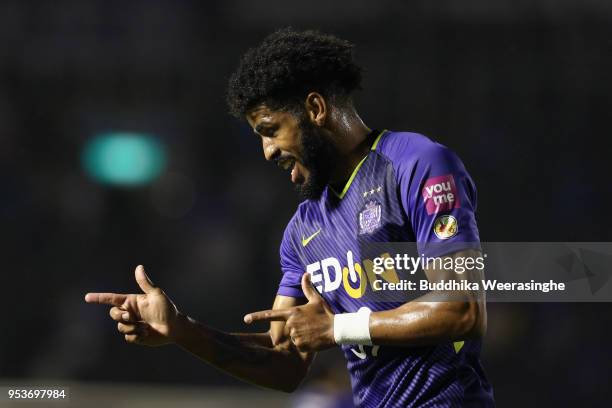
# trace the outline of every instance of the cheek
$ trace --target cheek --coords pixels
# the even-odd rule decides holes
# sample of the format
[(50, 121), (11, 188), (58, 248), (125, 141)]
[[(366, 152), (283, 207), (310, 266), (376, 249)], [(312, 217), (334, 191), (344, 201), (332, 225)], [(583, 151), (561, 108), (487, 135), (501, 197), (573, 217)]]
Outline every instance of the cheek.
[(300, 128), (297, 123), (298, 122), (289, 115), (279, 122), (276, 134), (279, 144), (281, 143), (285, 146), (287, 151), (290, 151), (295, 154), (301, 150), (301, 145), (302, 139), (301, 135), (302, 133)]
[(280, 148), (281, 144), (282, 145), (281, 149), (290, 152), (295, 155), (299, 155), (302, 151), (301, 144), (301, 139), (299, 133), (291, 132), (285, 132), (282, 136), (278, 138), (277, 142)]

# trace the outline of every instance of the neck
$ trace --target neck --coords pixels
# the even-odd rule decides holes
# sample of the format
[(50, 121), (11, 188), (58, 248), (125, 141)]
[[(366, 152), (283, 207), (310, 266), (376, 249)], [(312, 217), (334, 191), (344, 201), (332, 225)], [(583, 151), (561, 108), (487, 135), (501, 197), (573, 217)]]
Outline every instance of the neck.
[(352, 111), (337, 113), (335, 120), (336, 125), (334, 131), (335, 135), (336, 147), (339, 154), (335, 167), (330, 179), (330, 184), (335, 187), (343, 186), (359, 163), (368, 153), (371, 142), (367, 136), (371, 131), (353, 109)]

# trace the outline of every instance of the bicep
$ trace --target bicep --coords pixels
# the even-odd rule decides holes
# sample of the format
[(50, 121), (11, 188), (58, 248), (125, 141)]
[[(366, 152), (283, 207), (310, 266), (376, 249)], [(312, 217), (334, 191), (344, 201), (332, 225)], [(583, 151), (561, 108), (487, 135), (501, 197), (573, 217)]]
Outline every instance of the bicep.
[(437, 282), (453, 280), (459, 281), (463, 280), (480, 283), (481, 279), (484, 279), (484, 273), (483, 269), (479, 267), (480, 263), (484, 259), (481, 251), (473, 249), (465, 249), (446, 256), (437, 257), (431, 257), (431, 262), (426, 263), (427, 266), (423, 268), (426, 276), (429, 282)]
[(443, 265), (451, 265), (449, 259), (454, 267), (450, 268), (440, 267), (440, 265), (424, 268), (427, 279), (431, 282), (453, 281), (470, 284), (470, 289), (474, 284), (478, 285), (476, 290), (438, 291), (433, 295), (436, 302), (454, 306), (459, 308), (466, 307), (477, 313), (479, 324), (483, 333), (486, 326), (486, 298), (482, 283), (484, 279), (484, 258), (481, 251), (472, 249), (458, 251), (448, 256), (440, 257)]

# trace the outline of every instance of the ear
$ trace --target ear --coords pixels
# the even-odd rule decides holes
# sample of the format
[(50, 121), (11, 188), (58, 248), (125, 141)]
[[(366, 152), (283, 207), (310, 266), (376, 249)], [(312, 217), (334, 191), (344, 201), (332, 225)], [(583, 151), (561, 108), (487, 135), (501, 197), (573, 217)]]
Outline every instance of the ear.
[(326, 102), (323, 96), (316, 92), (312, 92), (307, 95), (305, 102), (305, 108), (309, 118), (314, 124), (320, 127), (324, 125), (328, 114), (328, 107)]

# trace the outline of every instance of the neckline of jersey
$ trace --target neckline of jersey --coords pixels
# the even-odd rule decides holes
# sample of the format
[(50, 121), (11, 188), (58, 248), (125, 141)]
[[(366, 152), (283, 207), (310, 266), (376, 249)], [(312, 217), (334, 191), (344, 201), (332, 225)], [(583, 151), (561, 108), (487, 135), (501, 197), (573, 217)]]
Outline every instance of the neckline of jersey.
[(358, 172), (362, 165), (369, 156), (372, 151), (375, 151), (381, 138), (388, 130), (384, 129), (378, 135), (375, 139), (369, 151), (357, 165), (340, 193), (336, 192), (331, 186), (327, 186), (339, 199), (343, 199), (351, 185)]

